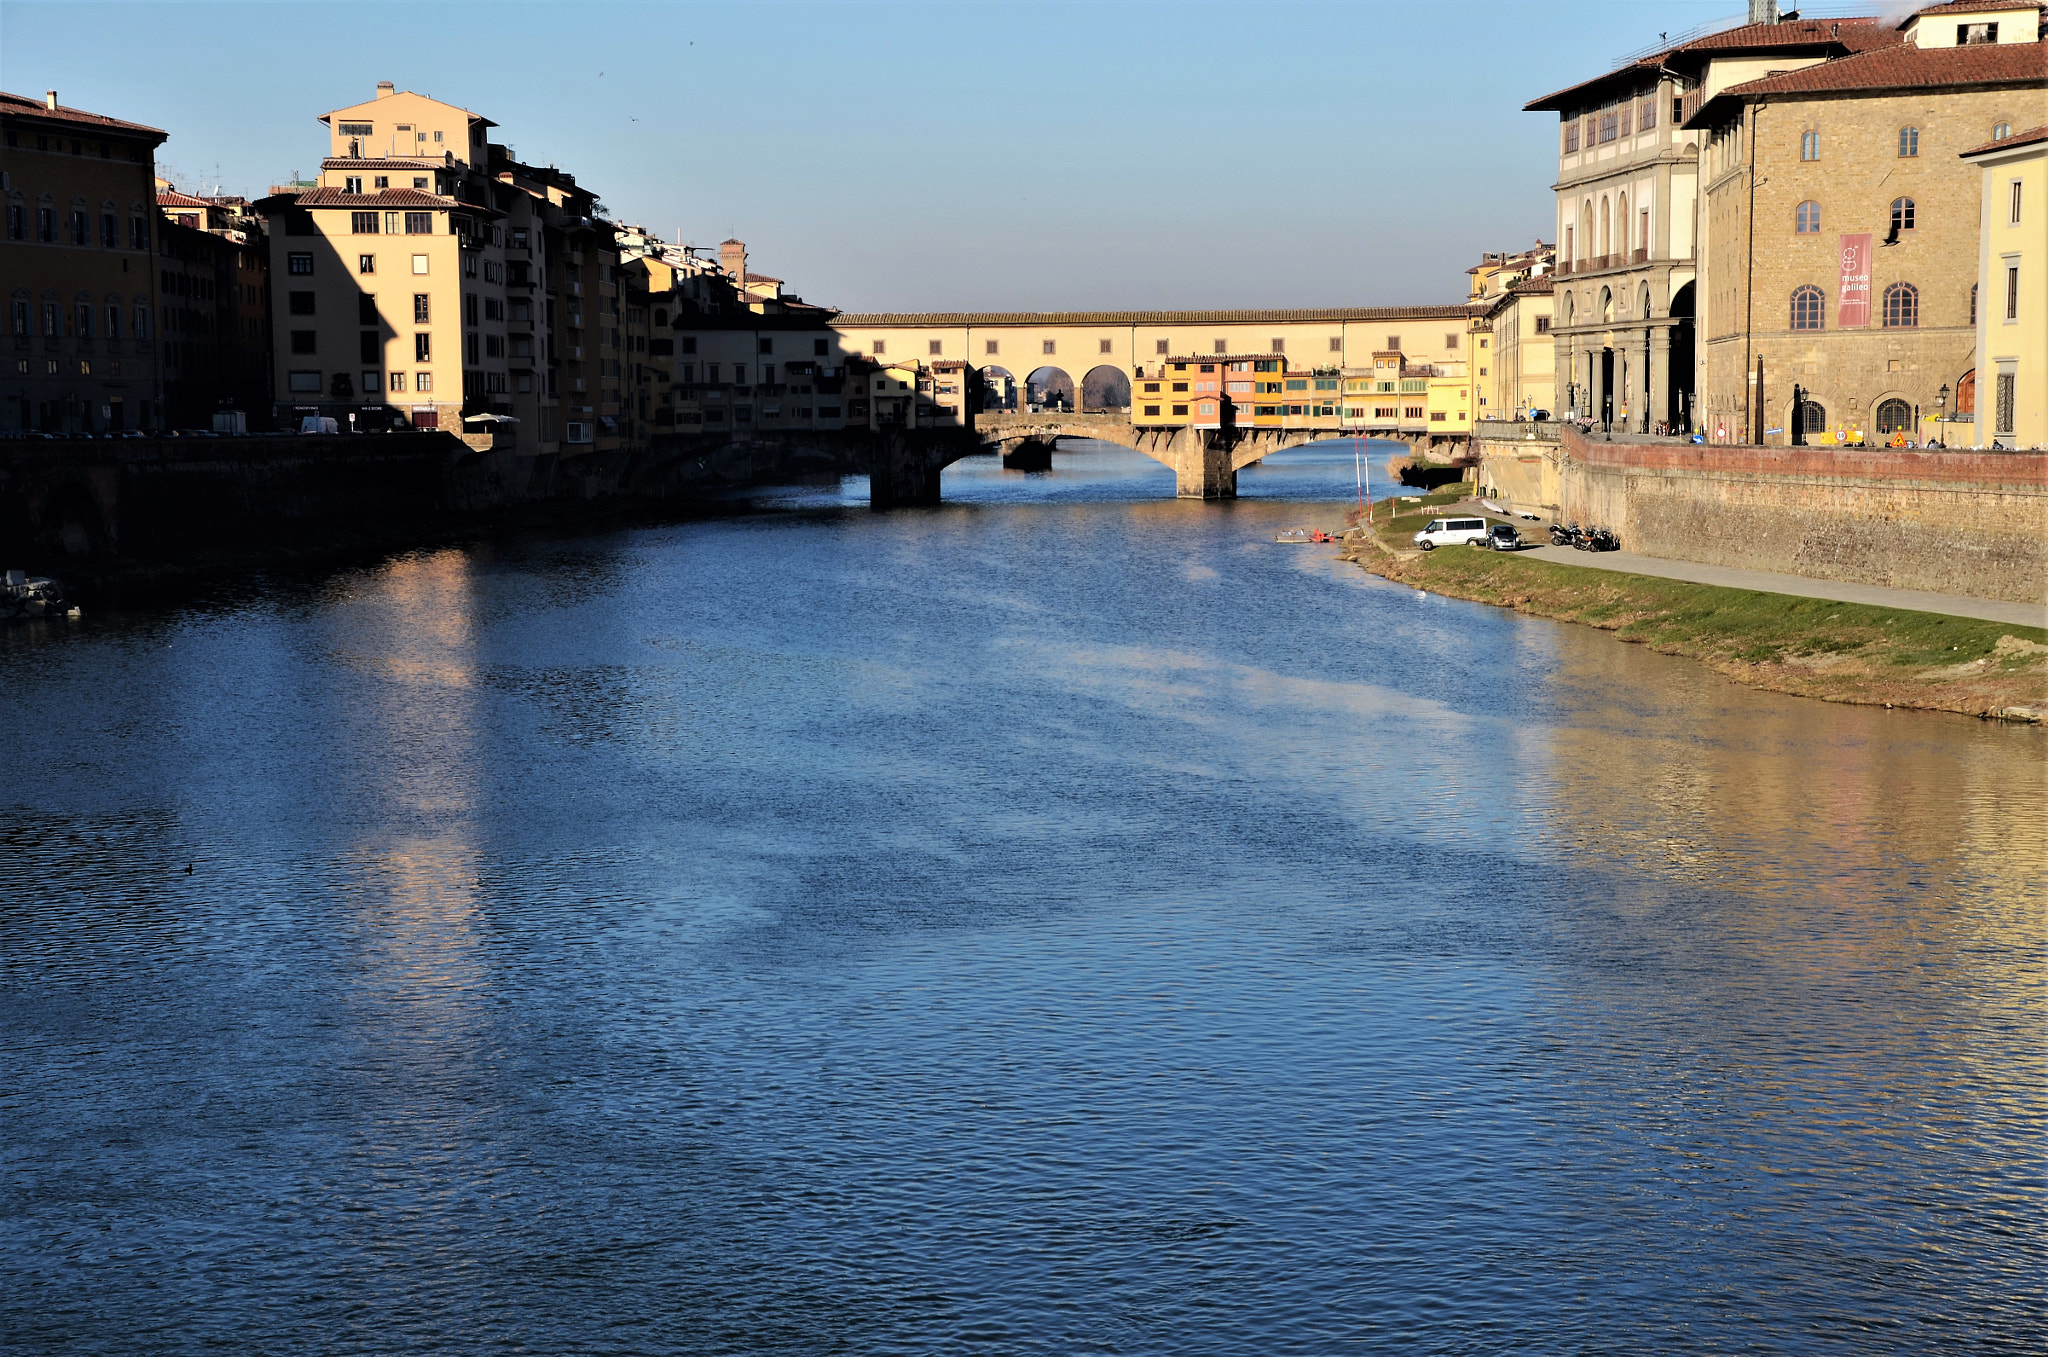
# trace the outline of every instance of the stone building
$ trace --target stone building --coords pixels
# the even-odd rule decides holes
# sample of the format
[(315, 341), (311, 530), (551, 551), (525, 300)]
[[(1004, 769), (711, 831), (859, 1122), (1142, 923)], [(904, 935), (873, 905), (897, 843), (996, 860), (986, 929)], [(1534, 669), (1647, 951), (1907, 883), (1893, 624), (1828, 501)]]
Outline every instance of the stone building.
[[(1976, 354), (1987, 392), (1980, 417), (1967, 429), (1968, 441), (1979, 447), (2048, 448), (2048, 125), (2014, 132), (1964, 152), (1962, 158), (1981, 172), (1982, 232), (1979, 249)], [(1940, 436), (1945, 444), (1959, 445), (1954, 426), (1945, 421)]]
[(259, 429), (271, 419), (274, 405), (266, 227), (245, 199), (232, 195), (200, 196), (181, 193), (165, 181), (158, 181), (157, 205), (165, 221), (159, 232), (158, 268), (162, 307), (159, 315), (167, 423), (175, 427), (209, 427), (217, 411), (237, 411)]
[(1711, 439), (1787, 443), (1794, 433), (1794, 383), (1805, 392), (1797, 424), (1825, 441), (1922, 441), (1950, 393), (1961, 389), (1977, 367), (1981, 170), (1958, 157), (1965, 151), (2038, 123), (2048, 92), (2048, 45), (2041, 42), (2039, 4), (1981, 0), (1926, 9), (1898, 24), (1890, 42), (1789, 71), (1704, 91), (1683, 125), (1699, 142), (1700, 423)]
[(6, 368), (0, 371), (0, 430), (83, 432), (159, 427), (163, 418), (153, 251), (156, 239), (154, 151), (167, 137), (161, 130), (62, 106), (53, 90), (41, 100), (0, 93), (0, 197), (6, 213), (0, 244), (0, 297), (6, 301)]
[(1530, 102), (1529, 111), (1555, 111), (1560, 119), (1555, 207), (1559, 246), (1553, 324), (1558, 405), (1583, 416), (1645, 432), (1662, 425), (1686, 428), (1694, 412), (1695, 223), (1701, 170), (1697, 136), (1681, 124), (1690, 106), (1728, 84), (1896, 43), (1896, 34), (1871, 19), (1780, 21), (1773, 0), (1751, 0), (1751, 23), (1672, 44), (1657, 43), (1606, 73)]

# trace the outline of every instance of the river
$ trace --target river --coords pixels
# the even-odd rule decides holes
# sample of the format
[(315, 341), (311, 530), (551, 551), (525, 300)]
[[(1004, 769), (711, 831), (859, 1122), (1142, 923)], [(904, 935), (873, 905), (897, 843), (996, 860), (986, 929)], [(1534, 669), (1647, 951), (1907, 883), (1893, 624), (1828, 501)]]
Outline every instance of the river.
[(1336, 525), (1354, 486), (1349, 448), (1288, 452), (1244, 474), (1235, 504), (1176, 503), (1170, 472), (1125, 451), (1087, 446), (1031, 477), (978, 457), (948, 470), (940, 509), (872, 514), (855, 483), (772, 492), (731, 517), (589, 535), (526, 535), (210, 589), (181, 606), (0, 632), (0, 1216), (0, 1348), (11, 1352), (1316, 1353), (2023, 1351), (2043, 1332), (2048, 1150), (2048, 801), (2041, 730), (1761, 694), (1601, 633), (1415, 592), (1272, 537), (1277, 527)]

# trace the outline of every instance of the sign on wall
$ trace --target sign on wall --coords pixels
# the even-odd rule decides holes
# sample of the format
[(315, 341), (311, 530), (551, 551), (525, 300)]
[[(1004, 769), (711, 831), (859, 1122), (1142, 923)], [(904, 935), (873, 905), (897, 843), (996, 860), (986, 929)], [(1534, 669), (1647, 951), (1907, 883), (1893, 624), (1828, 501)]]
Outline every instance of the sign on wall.
[(1838, 294), (1838, 328), (1864, 328), (1870, 324), (1872, 246), (1873, 235), (1867, 233), (1840, 236), (1840, 270)]

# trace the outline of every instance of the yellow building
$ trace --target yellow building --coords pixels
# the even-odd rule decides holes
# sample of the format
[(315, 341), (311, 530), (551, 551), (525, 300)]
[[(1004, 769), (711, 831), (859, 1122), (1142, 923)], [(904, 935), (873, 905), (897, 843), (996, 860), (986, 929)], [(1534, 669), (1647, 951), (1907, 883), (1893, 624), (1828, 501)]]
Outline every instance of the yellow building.
[[(1968, 440), (1977, 447), (2048, 448), (2048, 126), (2036, 126), (1964, 151), (1961, 158), (1982, 172), (1982, 219), (1976, 290), (1976, 409)], [(1935, 435), (1951, 446), (1965, 441), (1953, 435), (1962, 426), (1946, 425)]]
[(7, 363), (0, 391), (0, 430), (83, 432), (160, 427), (163, 419), (159, 311), (152, 252), (158, 240), (153, 150), (167, 138), (161, 130), (63, 106), (53, 90), (40, 100), (0, 93), (0, 199), (4, 199), (6, 226), (0, 241), (0, 292), (7, 302)]

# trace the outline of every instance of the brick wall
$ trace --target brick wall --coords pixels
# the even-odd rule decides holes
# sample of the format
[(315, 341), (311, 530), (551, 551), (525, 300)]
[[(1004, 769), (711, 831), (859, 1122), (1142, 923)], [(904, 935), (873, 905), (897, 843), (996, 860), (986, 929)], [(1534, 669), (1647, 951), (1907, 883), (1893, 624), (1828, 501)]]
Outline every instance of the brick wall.
[(1654, 444), (1589, 440), (1569, 427), (1564, 431), (1560, 502), (1563, 519), (1614, 528), (1626, 549), (1657, 557), (2022, 602), (2048, 599), (2048, 454)]

